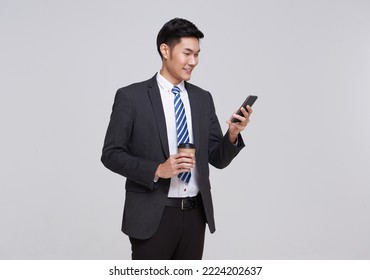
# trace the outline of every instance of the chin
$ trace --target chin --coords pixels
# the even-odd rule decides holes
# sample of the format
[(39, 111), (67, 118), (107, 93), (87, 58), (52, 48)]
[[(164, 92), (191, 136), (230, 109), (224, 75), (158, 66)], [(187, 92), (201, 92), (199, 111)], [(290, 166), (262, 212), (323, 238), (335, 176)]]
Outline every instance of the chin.
[(187, 81), (191, 79), (191, 75), (185, 75), (181, 78), (185, 81)]

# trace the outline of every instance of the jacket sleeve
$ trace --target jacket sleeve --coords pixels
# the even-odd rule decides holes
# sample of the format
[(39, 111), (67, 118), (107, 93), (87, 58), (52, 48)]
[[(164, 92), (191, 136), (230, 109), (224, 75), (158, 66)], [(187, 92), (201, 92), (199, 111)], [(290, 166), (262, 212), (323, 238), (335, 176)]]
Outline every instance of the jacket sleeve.
[(209, 163), (215, 167), (221, 169), (226, 167), (230, 164), (233, 159), (241, 150), (245, 145), (242, 136), (239, 134), (238, 136), (237, 145), (230, 142), (228, 132), (228, 130), (224, 136), (222, 136), (222, 131), (218, 119), (216, 115), (215, 108), (211, 94), (209, 94), (210, 98), (210, 118), (209, 149), (208, 153), (209, 157)]
[(131, 140), (132, 142), (131, 136), (135, 118), (137, 112), (124, 88), (117, 90), (114, 102), (111, 116), (106, 135), (102, 152), (101, 160), (105, 167), (141, 185), (150, 189), (154, 189), (154, 174), (160, 162), (157, 162), (143, 158), (136, 157), (129, 153), (129, 147)]

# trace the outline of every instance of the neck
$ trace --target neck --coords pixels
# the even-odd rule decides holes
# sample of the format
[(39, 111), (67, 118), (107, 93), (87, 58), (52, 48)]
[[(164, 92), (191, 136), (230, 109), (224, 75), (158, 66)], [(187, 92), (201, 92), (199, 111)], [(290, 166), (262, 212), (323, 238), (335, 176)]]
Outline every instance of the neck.
[(176, 85), (180, 84), (183, 81), (178, 79), (177, 79), (172, 76), (165, 67), (162, 66), (162, 70), (161, 68), (160, 73), (166, 80), (168, 80), (171, 84)]

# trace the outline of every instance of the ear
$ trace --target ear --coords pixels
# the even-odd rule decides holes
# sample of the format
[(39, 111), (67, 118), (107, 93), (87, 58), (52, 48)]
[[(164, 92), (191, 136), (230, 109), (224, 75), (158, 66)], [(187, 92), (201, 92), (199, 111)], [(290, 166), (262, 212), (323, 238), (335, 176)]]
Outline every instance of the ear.
[(167, 59), (169, 55), (170, 50), (169, 46), (163, 43), (160, 46), (160, 51), (162, 55), (163, 59)]

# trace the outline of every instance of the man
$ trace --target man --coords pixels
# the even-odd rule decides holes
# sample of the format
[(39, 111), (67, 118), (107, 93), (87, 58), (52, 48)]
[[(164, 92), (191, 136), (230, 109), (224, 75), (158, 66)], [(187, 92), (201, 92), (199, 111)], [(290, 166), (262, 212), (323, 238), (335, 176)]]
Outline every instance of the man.
[[(107, 131), (101, 160), (107, 168), (127, 178), (122, 231), (129, 236), (132, 247), (132, 259), (202, 259), (206, 222), (212, 234), (215, 228), (209, 178), (209, 163), (218, 168), (225, 168), (244, 146), (240, 132), (245, 129), (252, 111), (250, 107), (242, 109), (243, 117), (233, 114), (241, 121), (237, 124), (227, 121), (229, 128), (224, 137), (215, 112), (214, 104), (210, 93), (187, 82), (190, 78), (193, 70), (197, 64), (200, 51), (199, 39), (204, 37), (202, 32), (192, 23), (184, 19), (175, 18), (166, 23), (159, 32), (157, 39), (157, 48), (162, 60), (161, 70), (151, 79), (119, 89), (116, 94), (110, 121)], [(177, 148), (179, 143), (195, 143), (196, 155), (189, 153), (178, 153)]]

